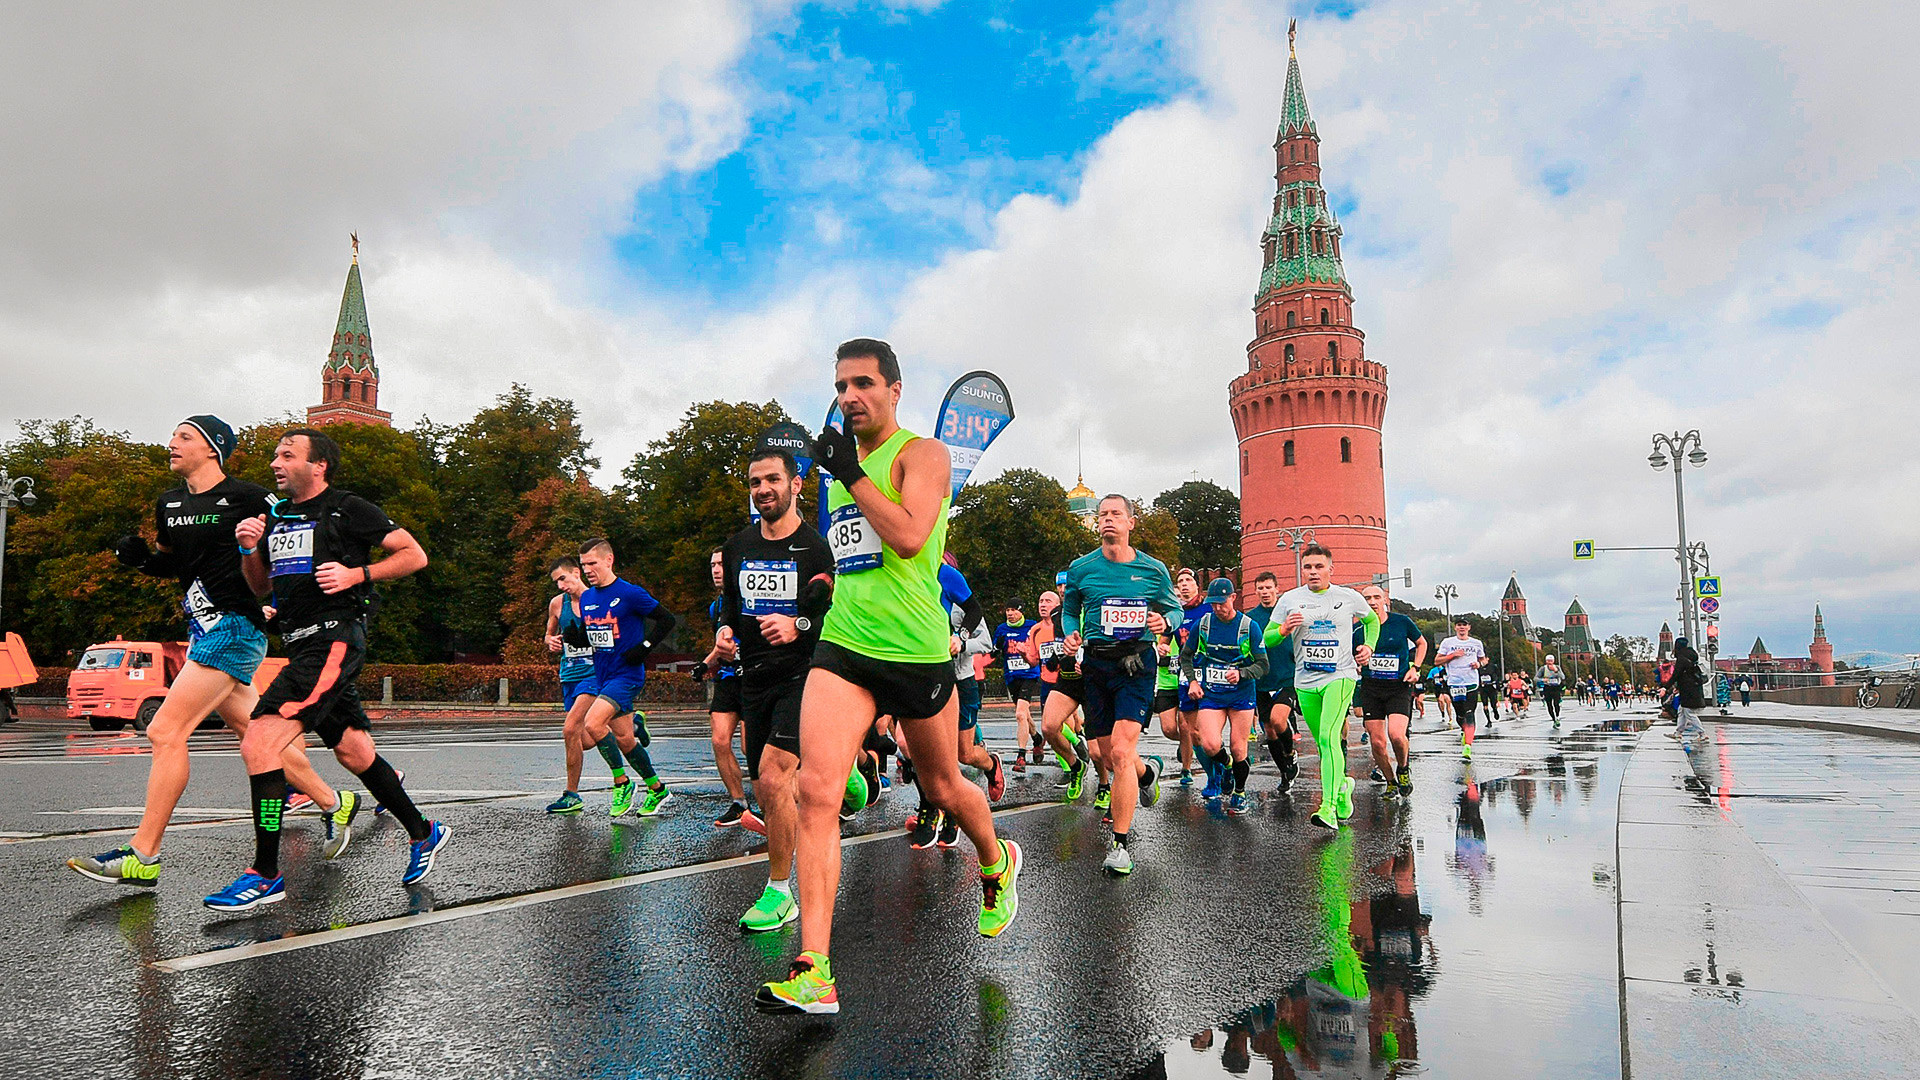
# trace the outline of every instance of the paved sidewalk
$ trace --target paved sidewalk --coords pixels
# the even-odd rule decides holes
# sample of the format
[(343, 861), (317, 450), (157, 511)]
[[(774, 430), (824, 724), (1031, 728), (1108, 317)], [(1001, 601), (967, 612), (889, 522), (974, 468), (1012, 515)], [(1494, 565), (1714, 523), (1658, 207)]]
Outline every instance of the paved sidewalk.
[[(1645, 735), (1621, 784), (1618, 835), (1621, 967), (1626, 1073), (1635, 1077), (1778, 1076), (1910, 1077), (1920, 1070), (1920, 1018), (1885, 976), (1903, 971), (1913, 955), (1912, 938), (1878, 939), (1866, 924), (1850, 934), (1837, 930), (1814, 897), (1828, 885), (1806, 856), (1818, 850), (1847, 870), (1836, 886), (1911, 897), (1916, 835), (1888, 836), (1884, 831), (1892, 808), (1856, 798), (1868, 790), (1884, 790), (1889, 769), (1901, 775), (1897, 800), (1920, 800), (1920, 754), (1853, 735), (1758, 729), (1718, 724), (1708, 716), (1712, 745), (1688, 759), (1658, 726)], [(1877, 865), (1861, 865), (1848, 841), (1871, 836)], [(1877, 753), (1897, 755), (1899, 766), (1860, 767)]]
[(1758, 702), (1751, 706), (1730, 705), (1728, 715), (1722, 717), (1716, 709), (1704, 710), (1701, 715), (1704, 721), (1732, 724), (1760, 724), (1772, 726), (1799, 727), (1920, 741), (1920, 710), (1883, 708), (1867, 710), (1856, 707), (1815, 706), (1768, 702)]

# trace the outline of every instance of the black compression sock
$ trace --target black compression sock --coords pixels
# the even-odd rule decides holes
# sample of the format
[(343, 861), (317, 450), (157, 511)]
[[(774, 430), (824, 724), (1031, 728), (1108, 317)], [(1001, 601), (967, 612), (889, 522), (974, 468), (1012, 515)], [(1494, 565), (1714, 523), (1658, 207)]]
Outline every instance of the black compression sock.
[(1128, 847), (1129, 833), (1116, 832), (1112, 834), (1115, 842), (1119, 847), (1124, 848)]
[(1244, 759), (1235, 761), (1233, 765), (1233, 777), (1236, 791), (1241, 792), (1245, 791), (1246, 782), (1250, 771), (1250, 762)]
[(277, 769), (270, 772), (249, 776), (253, 803), (256, 844), (256, 855), (253, 866), (254, 871), (265, 879), (280, 877), (278, 865), (279, 836), (287, 789), (285, 770)]
[(390, 764), (377, 754), (371, 765), (364, 771), (357, 774), (374, 798), (391, 813), (406, 828), (411, 839), (416, 842), (426, 839), (429, 832), (427, 822), (413, 802)]

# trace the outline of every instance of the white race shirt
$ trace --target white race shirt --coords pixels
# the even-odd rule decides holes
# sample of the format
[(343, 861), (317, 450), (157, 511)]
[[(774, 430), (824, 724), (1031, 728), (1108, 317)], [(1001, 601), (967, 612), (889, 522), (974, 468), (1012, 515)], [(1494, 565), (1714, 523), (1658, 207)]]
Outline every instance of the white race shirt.
[(1476, 687), (1481, 679), (1476, 666), (1478, 661), (1486, 658), (1486, 651), (1479, 639), (1470, 637), (1462, 639), (1456, 636), (1450, 636), (1439, 643), (1436, 654), (1461, 653), (1445, 663), (1449, 688), (1462, 691)]
[(1354, 622), (1371, 613), (1364, 598), (1350, 588), (1334, 585), (1320, 593), (1303, 586), (1289, 591), (1278, 598), (1272, 618), (1277, 623), (1284, 624), (1292, 612), (1299, 611), (1306, 622), (1291, 636), (1296, 667), (1295, 684), (1297, 688), (1314, 689), (1328, 685), (1337, 679), (1359, 679), (1353, 649)]

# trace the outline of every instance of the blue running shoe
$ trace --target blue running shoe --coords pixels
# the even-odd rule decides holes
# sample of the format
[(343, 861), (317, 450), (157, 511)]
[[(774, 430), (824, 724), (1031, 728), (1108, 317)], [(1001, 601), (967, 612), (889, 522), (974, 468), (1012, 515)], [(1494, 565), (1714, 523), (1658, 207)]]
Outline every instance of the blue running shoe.
[(1201, 793), (1203, 799), (1212, 800), (1220, 798), (1222, 794), (1221, 778), (1216, 767), (1211, 762), (1205, 766), (1207, 782)]
[(1192, 783), (1191, 770), (1183, 768), (1179, 775), (1179, 783), (1181, 787), (1190, 787)]
[(203, 903), (209, 909), (224, 913), (236, 913), (248, 911), (260, 906), (280, 902), (285, 898), (284, 877), (265, 878), (251, 870), (244, 872), (227, 888), (204, 898)]
[(572, 791), (568, 791), (544, 808), (548, 814), (580, 814), (584, 808), (584, 802), (578, 794)]
[(437, 854), (450, 842), (451, 828), (436, 821), (429, 823), (429, 836), (423, 840), (411, 843), (408, 867), (402, 878), (402, 885), (412, 886), (425, 879), (432, 868)]

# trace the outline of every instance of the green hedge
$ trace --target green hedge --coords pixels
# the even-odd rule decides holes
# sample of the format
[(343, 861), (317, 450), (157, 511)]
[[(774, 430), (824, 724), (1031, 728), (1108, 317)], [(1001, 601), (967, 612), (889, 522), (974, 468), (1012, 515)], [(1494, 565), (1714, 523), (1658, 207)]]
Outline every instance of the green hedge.
[[(497, 704), (499, 678), (509, 678), (510, 703), (558, 705), (560, 690), (555, 666), (547, 664), (472, 665), (468, 664), (404, 665), (377, 664), (364, 667), (356, 683), (363, 701), (370, 703), (382, 701), (382, 678), (393, 677), (395, 702)], [(642, 698), (646, 702), (704, 704), (706, 688), (682, 672), (650, 671)], [(19, 697), (66, 698), (69, 668), (38, 666), (39, 680), (16, 689)]]

